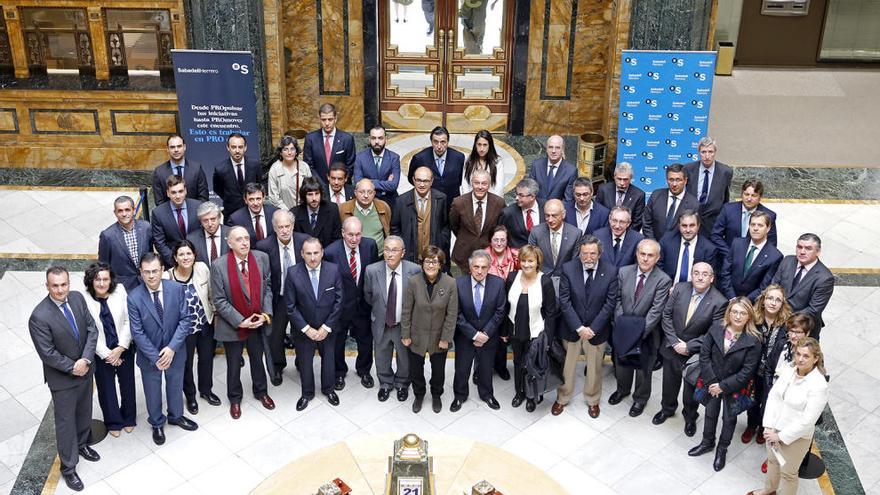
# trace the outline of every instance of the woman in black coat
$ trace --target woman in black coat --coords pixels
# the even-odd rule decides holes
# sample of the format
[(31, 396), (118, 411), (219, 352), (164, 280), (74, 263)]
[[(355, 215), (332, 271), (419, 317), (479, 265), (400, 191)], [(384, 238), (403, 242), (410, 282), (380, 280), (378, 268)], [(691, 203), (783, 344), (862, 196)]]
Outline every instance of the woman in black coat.
[[(700, 444), (688, 451), (688, 456), (698, 456), (715, 449), (716, 455), (713, 465), (715, 471), (720, 471), (725, 466), (727, 449), (733, 436), (737, 419), (730, 409), (734, 393), (739, 393), (754, 376), (761, 355), (761, 344), (758, 332), (754, 323), (754, 309), (750, 301), (744, 297), (737, 297), (730, 302), (722, 320), (711, 327), (705, 338), (699, 355), (700, 369), (700, 378), (707, 391), (707, 400), (703, 401), (705, 408), (705, 414), (703, 438)], [(722, 428), (717, 449), (715, 447), (715, 439), (718, 416), (723, 403)]]

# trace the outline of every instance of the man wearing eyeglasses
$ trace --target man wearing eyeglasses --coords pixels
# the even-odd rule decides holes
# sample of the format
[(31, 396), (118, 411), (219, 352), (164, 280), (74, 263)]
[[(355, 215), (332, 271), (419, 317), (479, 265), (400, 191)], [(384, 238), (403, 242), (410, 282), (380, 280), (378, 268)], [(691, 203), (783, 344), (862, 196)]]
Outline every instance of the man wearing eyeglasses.
[(515, 203), (504, 208), (498, 222), (508, 228), (508, 246), (517, 249), (527, 244), (532, 228), (542, 221), (544, 214), (543, 210), (544, 200), (538, 200), (539, 186), (533, 178), (524, 178), (517, 183), (516, 190)]
[(397, 205), (392, 214), (391, 233), (402, 238), (405, 246), (411, 247), (404, 253), (404, 259), (413, 262), (421, 262), (421, 256), (425, 248), (431, 245), (439, 246), (444, 252), (448, 252), (450, 243), (450, 237), (447, 196), (441, 191), (433, 188), (434, 180), (433, 173), (429, 167), (423, 166), (414, 171), (413, 178), (414, 188), (398, 198)]

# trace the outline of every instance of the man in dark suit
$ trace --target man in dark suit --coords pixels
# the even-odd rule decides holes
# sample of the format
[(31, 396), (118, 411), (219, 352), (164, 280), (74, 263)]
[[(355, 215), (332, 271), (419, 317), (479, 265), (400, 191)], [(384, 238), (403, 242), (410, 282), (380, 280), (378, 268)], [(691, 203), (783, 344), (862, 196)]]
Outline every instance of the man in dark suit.
[(293, 214), (287, 210), (276, 210), (272, 218), (272, 223), (274, 234), (258, 242), (254, 248), (267, 254), (269, 258), (271, 285), (273, 300), (272, 304), (274, 317), (271, 322), (272, 330), (269, 340), (269, 354), (274, 365), (274, 371), (270, 377), (273, 386), (281, 386), (283, 379), (282, 373), (287, 364), (285, 352), (285, 341), (289, 320), (287, 315), (284, 297), (284, 280), (289, 267), (302, 262), (301, 253), (303, 243), (309, 237), (305, 234), (293, 232), (294, 221)]
[[(146, 253), (140, 262), (143, 282), (128, 294), (128, 310), (131, 334), (137, 349), (136, 361), (141, 373), (148, 414), (148, 421), (152, 429), (153, 442), (160, 446), (165, 443), (164, 426), (166, 422), (188, 431), (195, 431), (199, 425), (184, 416), (183, 393), (184, 367), (186, 360), (185, 339), (192, 331), (196, 315), (190, 311), (187, 304), (184, 285), (170, 280), (162, 280), (163, 266), (159, 257), (153, 253)], [(163, 375), (168, 415), (163, 414), (162, 399)]]
[(261, 163), (257, 160), (246, 158), (247, 144), (245, 137), (237, 133), (228, 135), (227, 144), (228, 158), (215, 165), (213, 176), (213, 190), (223, 201), (223, 212), (226, 224), (231, 225), (230, 217), (236, 211), (245, 206), (244, 197), (246, 185), (250, 183), (259, 183), (262, 175)]
[(692, 275), (692, 268), (696, 262), (708, 262), (715, 271), (720, 264), (717, 248), (706, 236), (702, 235), (700, 227), (700, 217), (695, 210), (682, 211), (678, 221), (678, 231), (668, 232), (660, 241), (661, 249), (659, 267), (669, 276), (673, 283), (689, 281)]
[(750, 216), (749, 233), (749, 238), (735, 238), (721, 268), (719, 288), (726, 298), (731, 299), (738, 296), (746, 296), (753, 302), (772, 281), (783, 258), (782, 254), (768, 241), (768, 233), (770, 229), (770, 215), (757, 211)]
[(415, 172), (413, 178), (415, 187), (398, 198), (397, 207), (392, 210), (391, 234), (402, 237), (406, 250), (403, 259), (420, 264), (423, 250), (431, 245), (436, 245), (448, 253), (451, 235), (449, 228), (447, 199), (444, 193), (436, 189), (432, 189), (433, 181), (433, 175), (429, 167), (420, 167)]
[(380, 260), (376, 243), (372, 238), (362, 236), (362, 223), (357, 217), (348, 217), (342, 224), (342, 239), (335, 241), (326, 248), (324, 256), (325, 260), (338, 266), (343, 289), (343, 306), (335, 334), (335, 378), (334, 389), (338, 391), (344, 389), (348, 367), (345, 361), (345, 347), (348, 336), (353, 337), (357, 345), (356, 372), (364, 388), (373, 388), (374, 382), (370, 372), (373, 362), (372, 350), (373, 346), (372, 333), (370, 327), (370, 309), (364, 300), (364, 271), (367, 266)]
[(579, 229), (582, 235), (591, 234), (596, 230), (607, 225), (610, 211), (601, 204), (593, 200), (593, 185), (589, 178), (579, 177), (574, 181), (573, 188), (574, 201), (565, 202), (565, 210), (566, 212), (565, 221)]
[(157, 251), (160, 255), (165, 266), (175, 266), (172, 254), (172, 249), (175, 244), (199, 228), (197, 212), (198, 207), (201, 203), (197, 200), (188, 198), (185, 182), (180, 176), (172, 175), (166, 180), (166, 197), (170, 200), (161, 204), (154, 209), (150, 220), (153, 241)]
[(631, 183), (633, 176), (632, 166), (625, 161), (617, 164), (614, 170), (613, 182), (607, 182), (598, 187), (595, 200), (602, 204), (610, 210), (616, 206), (623, 206), (630, 209), (632, 220), (631, 228), (636, 231), (641, 231), (646, 197), (644, 191)]
[(505, 206), (504, 200), (489, 191), (490, 177), (488, 171), (482, 170), (475, 170), (471, 177), (472, 191), (455, 199), (450, 210), (449, 221), (451, 231), (456, 235), (456, 241), (454, 245), (451, 258), (463, 271), (467, 271), (469, 257), (474, 250), (483, 248), (489, 245), (492, 231), (497, 224), (501, 213)]
[(350, 200), (355, 198), (355, 192), (354, 187), (350, 182), (345, 163), (337, 160), (330, 165), (328, 176), (328, 184), (323, 187), (329, 202), (334, 204), (338, 207)]
[(586, 380), (583, 393), (587, 403), (589, 416), (595, 418), (600, 415), (599, 403), (602, 393), (603, 367), (606, 343), (610, 334), (618, 290), (618, 270), (611, 262), (601, 261), (602, 243), (593, 235), (585, 235), (579, 243), (579, 259), (574, 259), (564, 264), (559, 291), (559, 300), (562, 311), (562, 320), (558, 328), (567, 352), (563, 369), (564, 384), (557, 389), (557, 398), (551, 409), (552, 415), (560, 415), (574, 394), (576, 364), (582, 352), (586, 358)]
[(642, 233), (647, 238), (658, 240), (662, 238), (665, 233), (677, 229), (677, 222), (680, 212), (687, 210), (697, 211), (700, 205), (696, 197), (692, 195), (685, 190), (687, 179), (683, 166), (677, 163), (667, 167), (666, 172), (667, 188), (658, 189), (652, 192), (644, 211)]
[(655, 240), (644, 239), (637, 246), (637, 264), (625, 266), (618, 271), (618, 295), (615, 313), (615, 321), (624, 316), (644, 317), (644, 329), (641, 340), (641, 366), (637, 369), (617, 362), (615, 368), (617, 389), (609, 398), (609, 404), (616, 405), (631, 392), (634, 373), (636, 383), (629, 415), (635, 418), (642, 413), (651, 393), (653, 369), (661, 339), (661, 318), (672, 284), (668, 276), (655, 266), (659, 259), (660, 246)]
[(319, 241), (312, 237), (303, 244), (302, 255), (304, 262), (289, 268), (285, 281), (285, 295), (287, 310), (297, 349), (296, 362), (302, 386), (302, 395), (295, 406), (298, 411), (304, 410), (315, 396), (315, 384), (313, 368), (313, 362), (315, 350), (319, 351), (321, 358), (321, 391), (327, 398), (328, 403), (334, 406), (339, 405), (339, 399), (334, 390), (334, 377), (335, 373), (334, 350), (336, 334), (343, 307), (343, 285), (337, 265), (323, 261), (323, 250)]
[(319, 240), (322, 245), (328, 245), (337, 239), (341, 238), (341, 221), (338, 208), (335, 204), (326, 201), (324, 187), (314, 178), (305, 178), (300, 188), (300, 197), (304, 199), (302, 203), (293, 209), (295, 220), (294, 227), (296, 231), (306, 234)]
[(99, 237), (98, 256), (99, 261), (109, 264), (119, 282), (129, 291), (138, 285), (140, 281), (139, 259), (146, 253), (153, 251), (153, 242), (151, 236), (151, 227), (149, 222), (135, 219), (135, 202), (130, 196), (119, 196), (114, 202), (114, 214), (118, 221), (102, 231)]
[(93, 382), (95, 351), (98, 335), (97, 328), (81, 293), (70, 291), (69, 274), (66, 268), (55, 265), (46, 271), (46, 287), (49, 294), (39, 302), (31, 314), (28, 323), (30, 335), (43, 366), (44, 379), (51, 392), (54, 415), (56, 442), (62, 477), (69, 488), (78, 491), (85, 487), (75, 470), (80, 456), (90, 461), (97, 461), (101, 457), (88, 444), (91, 430)]
[(610, 262), (618, 268), (635, 263), (636, 246), (644, 237), (637, 231), (631, 228), (631, 219), (630, 212), (625, 206), (614, 206), (609, 215), (609, 225), (594, 231), (593, 235), (597, 237), (606, 248), (602, 250), (602, 259)]
[(456, 279), (459, 301), (459, 311), (454, 339), (456, 352), (453, 388), (455, 398), (450, 407), (450, 412), (457, 412), (468, 398), (469, 392), (469, 379), (475, 356), (478, 362), (475, 370), (479, 397), (492, 409), (500, 409), (500, 405), (495, 398), (492, 383), (492, 374), (496, 348), (500, 342), (499, 328), (503, 320), (507, 302), (503, 279), (489, 274), (490, 258), (488, 252), (480, 248), (471, 254), (468, 261), (469, 273)]
[(698, 147), (701, 160), (684, 165), (687, 176), (687, 189), (688, 193), (698, 198), (699, 206), (699, 212), (702, 222), (702, 235), (710, 236), (716, 219), (724, 204), (729, 203), (729, 191), (733, 173), (731, 167), (715, 160), (717, 148), (715, 140), (710, 137), (706, 136), (700, 139)]
[(557, 199), (567, 202), (573, 201), (573, 184), (578, 175), (576, 166), (564, 158), (564, 139), (558, 135), (553, 135), (548, 138), (546, 145), (547, 157), (539, 158), (532, 162), (528, 177), (534, 180), (539, 184), (538, 200), (545, 202), (550, 199)]
[(796, 246), (796, 254), (785, 256), (774, 276), (772, 281), (782, 286), (785, 290), (787, 301), (795, 312), (802, 312), (811, 316), (816, 323), (810, 335), (818, 340), (824, 324), (822, 314), (832, 295), (834, 288), (834, 277), (830, 270), (819, 259), (821, 251), (821, 239), (814, 233), (805, 233), (798, 238)]
[(430, 133), (431, 146), (417, 153), (411, 160), (408, 171), (408, 180), (412, 185), (414, 172), (420, 167), (425, 166), (431, 169), (434, 179), (434, 188), (439, 190), (445, 194), (450, 208), (455, 200), (460, 194), (465, 158), (464, 154), (454, 149), (449, 147), (449, 132), (445, 127), (437, 126)]
[(182, 176), (186, 185), (187, 197), (201, 202), (209, 200), (209, 190), (205, 172), (199, 163), (185, 158), (186, 146), (183, 138), (179, 135), (173, 134), (167, 138), (167, 148), (169, 155), (169, 160), (155, 168), (152, 175), (152, 188), (155, 202), (157, 206), (168, 201), (166, 190), (166, 180), (172, 175)]
[(258, 183), (248, 183), (245, 188), (244, 198), (246, 205), (233, 213), (230, 217), (228, 223), (232, 226), (242, 226), (247, 230), (252, 243), (252, 248), (258, 242), (266, 238), (271, 235), (270, 225), (274, 212), (278, 209), (273, 206), (265, 203), (265, 197), (263, 186)]
[(230, 227), (222, 224), (220, 207), (209, 201), (199, 205), (197, 209), (198, 220), (201, 226), (187, 236), (196, 248), (196, 260), (204, 263), (209, 266), (214, 260), (228, 252), (228, 232)]
[(562, 201), (555, 199), (550, 199), (544, 207), (545, 222), (534, 227), (529, 237), (529, 244), (539, 247), (544, 255), (543, 263), (540, 268), (541, 272), (554, 277), (554, 285), (562, 273), (564, 264), (570, 260), (577, 257), (579, 240), (582, 236), (580, 230), (576, 227), (563, 221), (564, 215), (564, 209)]
[(352, 135), (337, 128), (337, 111), (335, 105), (328, 103), (324, 103), (319, 108), (318, 112), (322, 128), (310, 132), (305, 136), (303, 159), (311, 168), (313, 175), (326, 185), (326, 178), (328, 174), (330, 164), (336, 161), (341, 161), (346, 164), (347, 176), (351, 177), (354, 171), (355, 155), (356, 151), (354, 139)]
[(376, 198), (387, 203), (393, 211), (398, 195), (397, 190), (400, 178), (400, 158), (398, 154), (385, 148), (386, 140), (386, 132), (384, 126), (378, 125), (369, 130), (369, 149), (358, 152), (355, 159), (354, 182), (358, 183), (363, 178), (371, 179), (376, 190)]
[[(660, 345), (660, 352), (663, 357), (663, 368), (661, 410), (654, 415), (651, 422), (658, 426), (674, 415), (678, 405), (678, 396), (682, 383), (682, 373), (686, 362), (691, 355), (699, 352), (702, 336), (706, 334), (714, 322), (721, 320), (727, 305), (727, 299), (712, 285), (714, 281), (714, 271), (709, 263), (697, 262), (692, 267), (691, 281), (676, 283), (669, 299), (663, 310), (661, 323), (663, 332)], [(685, 421), (684, 432), (689, 437), (695, 435), (698, 403), (694, 399), (694, 386), (685, 382), (682, 396), (683, 408), (682, 413)]]
[(532, 229), (543, 220), (543, 201), (536, 200), (539, 189), (538, 183), (534, 179), (524, 178), (517, 183), (516, 190), (515, 203), (505, 207), (498, 222), (508, 228), (508, 246), (517, 249), (527, 244)]
[(759, 180), (753, 178), (745, 180), (742, 186), (741, 201), (728, 203), (723, 206), (712, 228), (712, 242), (718, 246), (722, 257), (726, 256), (735, 238), (748, 238), (748, 227), (752, 213), (761, 211), (770, 215), (771, 227), (768, 237), (769, 242), (775, 247), (777, 246), (776, 213), (760, 203), (765, 189)]

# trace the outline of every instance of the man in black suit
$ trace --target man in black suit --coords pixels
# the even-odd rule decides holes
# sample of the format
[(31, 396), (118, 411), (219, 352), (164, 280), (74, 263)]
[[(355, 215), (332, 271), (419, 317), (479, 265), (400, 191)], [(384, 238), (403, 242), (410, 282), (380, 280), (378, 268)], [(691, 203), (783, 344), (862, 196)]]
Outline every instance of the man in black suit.
[(573, 198), (573, 184), (578, 175), (577, 166), (564, 158), (564, 139), (558, 135), (548, 137), (546, 144), (547, 156), (534, 160), (530, 168), (529, 177), (537, 182), (539, 186), (537, 197), (540, 201), (545, 202), (550, 199), (558, 199), (564, 202), (571, 202)]
[(337, 161), (330, 165), (328, 176), (328, 185), (325, 187), (327, 196), (330, 202), (336, 204), (338, 207), (348, 201), (355, 198), (354, 187), (349, 182), (345, 162)]
[(318, 112), (322, 128), (310, 132), (305, 136), (303, 159), (311, 168), (313, 176), (317, 178), (326, 186), (326, 178), (329, 172), (329, 167), (333, 162), (338, 161), (345, 163), (348, 178), (353, 176), (356, 152), (354, 139), (352, 135), (336, 127), (338, 117), (336, 107), (329, 103), (324, 103), (319, 108)]
[(300, 197), (304, 201), (293, 209), (295, 219), (294, 230), (316, 238), (321, 242), (322, 246), (331, 244), (335, 240), (341, 238), (341, 220), (337, 206), (327, 201), (325, 194), (326, 187), (321, 185), (314, 177), (303, 179), (300, 189)]
[(431, 147), (426, 148), (415, 155), (411, 160), (408, 171), (408, 180), (412, 185), (415, 171), (420, 167), (425, 166), (431, 169), (434, 179), (434, 187), (446, 195), (447, 204), (450, 209), (455, 198), (459, 196), (465, 159), (464, 154), (449, 147), (449, 132), (445, 127), (437, 126), (430, 132)]
[(262, 184), (256, 183), (250, 183), (245, 186), (244, 198), (246, 205), (233, 213), (229, 219), (230, 226), (242, 226), (247, 230), (251, 240), (252, 246), (271, 235), (270, 227), (274, 212), (278, 209), (271, 205), (265, 204), (265, 195)]
[(120, 196), (114, 200), (114, 211), (117, 221), (100, 233), (99, 237), (98, 256), (100, 262), (108, 263), (120, 282), (129, 292), (140, 283), (139, 259), (146, 253), (153, 251), (153, 245), (150, 223), (144, 220), (135, 219), (135, 202), (130, 196)]
[(478, 361), (476, 368), (478, 393), (480, 398), (492, 409), (496, 410), (501, 408), (494, 396), (492, 381), (493, 366), (496, 348), (500, 344), (499, 328), (503, 320), (507, 302), (503, 279), (493, 275), (489, 275), (490, 257), (487, 251), (480, 249), (473, 252), (468, 261), (470, 273), (456, 278), (459, 302), (459, 311), (454, 339), (456, 352), (453, 388), (455, 398), (450, 407), (450, 412), (457, 412), (468, 398), (469, 392), (469, 379), (475, 356)]
[(686, 191), (687, 176), (682, 164), (675, 163), (667, 167), (666, 172), (667, 188), (654, 190), (649, 199), (644, 212), (642, 233), (647, 238), (657, 240), (661, 239), (666, 233), (677, 229), (677, 222), (679, 214), (686, 210), (698, 211), (700, 205), (696, 197)]
[(698, 198), (699, 206), (699, 212), (702, 222), (702, 233), (707, 237), (711, 235), (713, 225), (722, 208), (729, 200), (729, 191), (733, 173), (731, 167), (715, 160), (717, 148), (715, 140), (710, 137), (706, 136), (700, 139), (698, 147), (701, 160), (684, 165), (687, 176), (687, 192)]
[(230, 156), (219, 163), (215, 167), (213, 177), (213, 188), (215, 192), (223, 201), (223, 212), (226, 224), (231, 225), (230, 217), (236, 211), (245, 206), (244, 197), (246, 185), (250, 183), (259, 183), (261, 178), (261, 163), (257, 160), (246, 158), (247, 144), (245, 137), (237, 133), (228, 135), (227, 142), (227, 150)]
[(764, 187), (760, 180), (751, 178), (744, 181), (742, 186), (741, 201), (728, 203), (723, 206), (712, 228), (712, 242), (718, 246), (721, 256), (725, 257), (735, 238), (748, 238), (749, 223), (752, 213), (759, 211), (769, 214), (772, 226), (767, 238), (775, 248), (777, 244), (776, 213), (760, 203), (764, 192)]
[[(712, 285), (714, 281), (714, 271), (708, 263), (698, 261), (692, 267), (691, 281), (676, 283), (669, 299), (664, 308), (661, 321), (663, 332), (659, 351), (663, 357), (663, 368), (661, 410), (652, 417), (652, 424), (659, 425), (675, 414), (678, 404), (678, 396), (682, 381), (682, 374), (685, 363), (692, 354), (699, 352), (702, 336), (706, 334), (713, 323), (722, 319), (728, 300)], [(694, 399), (694, 386), (685, 382), (682, 398), (683, 406), (682, 412), (685, 422), (684, 433), (689, 437), (695, 435), (698, 403)]]
[(735, 238), (721, 268), (719, 288), (728, 300), (738, 296), (746, 296), (753, 302), (772, 281), (783, 258), (782, 254), (768, 241), (768, 233), (771, 227), (770, 216), (763, 212), (757, 211), (751, 215), (749, 227), (749, 238)]
[(196, 260), (204, 263), (209, 266), (214, 260), (228, 252), (228, 246), (227, 242), (229, 227), (222, 224), (220, 207), (215, 203), (209, 201), (198, 205), (197, 212), (200, 227), (190, 233), (187, 237), (194, 245), (196, 249)]
[(150, 222), (153, 241), (157, 251), (162, 258), (164, 266), (173, 267), (172, 247), (200, 227), (196, 210), (201, 203), (197, 200), (188, 198), (184, 179), (177, 175), (170, 175), (166, 181), (166, 197), (170, 199), (153, 210)]
[(574, 201), (565, 202), (565, 208), (566, 212), (565, 221), (579, 229), (582, 235), (590, 234), (607, 224), (610, 211), (601, 204), (593, 200), (593, 186), (590, 179), (583, 177), (579, 177), (574, 181), (573, 188)]
[(152, 177), (152, 188), (156, 206), (168, 201), (166, 190), (166, 180), (172, 175), (182, 176), (186, 184), (188, 198), (206, 202), (209, 198), (209, 190), (205, 172), (199, 163), (185, 158), (186, 147), (183, 137), (174, 133), (167, 138), (167, 148), (169, 155), (169, 160), (158, 166), (154, 169)]
[(645, 191), (632, 184), (633, 172), (631, 164), (624, 162), (619, 162), (614, 170), (614, 182), (607, 182), (598, 187), (595, 199), (610, 210), (616, 206), (625, 206), (631, 211), (632, 223), (631, 228), (636, 231), (641, 231), (645, 205)]
[(90, 366), (94, 359), (98, 330), (82, 295), (77, 292), (70, 292), (69, 273), (65, 267), (55, 266), (46, 270), (46, 287), (49, 294), (33, 309), (28, 322), (29, 332), (43, 367), (44, 378), (50, 390), (53, 404), (56, 441), (62, 476), (69, 489), (80, 491), (84, 486), (76, 472), (79, 456), (93, 462), (101, 458), (88, 444), (91, 428), (94, 367)]
[(624, 206), (614, 206), (609, 215), (609, 225), (595, 231), (593, 235), (599, 239), (605, 248), (602, 253), (602, 259), (610, 262), (618, 268), (635, 263), (636, 246), (644, 237), (637, 231), (631, 228), (631, 218), (629, 209)]
[(345, 361), (345, 347), (348, 335), (352, 336), (357, 344), (356, 372), (364, 388), (372, 388), (375, 383), (370, 373), (373, 362), (373, 342), (371, 329), (370, 308), (364, 301), (364, 272), (367, 266), (379, 260), (379, 256), (376, 243), (372, 238), (362, 236), (362, 222), (356, 217), (349, 217), (342, 223), (342, 238), (333, 242), (325, 249), (325, 261), (338, 265), (342, 282), (344, 301), (335, 336), (335, 378), (334, 389), (338, 391), (344, 389), (348, 367)]
[(673, 283), (689, 281), (692, 275), (692, 268), (696, 262), (708, 262), (715, 271), (719, 265), (717, 247), (712, 243), (707, 236), (702, 235), (700, 227), (700, 217), (695, 210), (681, 211), (678, 221), (678, 231), (669, 232), (660, 240), (661, 252), (659, 267), (669, 276)]
[(821, 249), (821, 239), (814, 233), (804, 233), (797, 240), (795, 255), (789, 255), (784, 258), (774, 276), (772, 281), (782, 286), (785, 290), (787, 301), (795, 312), (802, 312), (811, 316), (816, 323), (810, 335), (818, 340), (824, 324), (822, 314), (832, 295), (834, 288), (834, 277), (830, 270), (819, 260)]
[(449, 251), (451, 233), (449, 229), (447, 199), (444, 193), (436, 189), (432, 189), (433, 181), (433, 174), (429, 167), (420, 167), (415, 172), (413, 178), (415, 185), (413, 189), (399, 197), (396, 206), (392, 211), (391, 234), (402, 238), (406, 247), (404, 259), (420, 264), (423, 250), (431, 245), (437, 246), (445, 252)]
[(274, 372), (270, 379), (273, 386), (281, 386), (283, 379), (283, 371), (286, 367), (285, 342), (289, 320), (284, 299), (285, 278), (288, 268), (302, 261), (301, 252), (303, 243), (309, 237), (305, 234), (293, 232), (294, 220), (293, 214), (287, 210), (276, 210), (272, 217), (272, 223), (274, 234), (256, 243), (256, 249), (269, 255), (270, 274), (273, 299), (273, 313), (274, 317), (271, 322), (272, 330), (269, 341), (269, 354), (274, 364)]
[(508, 231), (508, 246), (517, 249), (527, 244), (532, 229), (543, 220), (543, 201), (536, 200), (540, 185), (533, 179), (524, 177), (516, 186), (516, 203), (508, 206), (503, 209), (498, 223), (505, 226)]

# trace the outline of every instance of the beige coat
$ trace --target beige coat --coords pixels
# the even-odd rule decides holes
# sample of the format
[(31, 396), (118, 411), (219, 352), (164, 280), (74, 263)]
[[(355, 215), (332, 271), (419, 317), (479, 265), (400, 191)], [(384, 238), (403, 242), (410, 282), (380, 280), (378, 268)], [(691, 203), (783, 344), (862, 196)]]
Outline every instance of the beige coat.
[(419, 354), (443, 352), (438, 345), (439, 341), (452, 342), (455, 329), (458, 311), (458, 297), (455, 279), (448, 275), (441, 273), (435, 286), (430, 300), (427, 292), (427, 284), (423, 274), (414, 275), (409, 280), (404, 293), (401, 318), (401, 339), (413, 339), (409, 349), (414, 353)]

